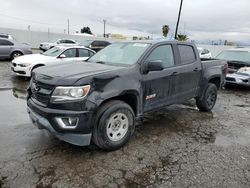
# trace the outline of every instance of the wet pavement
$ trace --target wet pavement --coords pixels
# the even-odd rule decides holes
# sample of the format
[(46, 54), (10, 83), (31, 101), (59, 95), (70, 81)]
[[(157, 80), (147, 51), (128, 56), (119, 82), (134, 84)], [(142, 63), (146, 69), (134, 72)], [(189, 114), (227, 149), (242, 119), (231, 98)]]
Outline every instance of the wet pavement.
[(137, 128), (129, 143), (121, 149), (113, 152), (104, 152), (92, 146), (88, 147), (77, 147), (58, 140), (51, 136), (45, 131), (41, 131), (32, 125), (26, 112), (25, 91), (29, 81), (17, 77), (12, 73), (8, 62), (0, 61), (0, 187), (35, 187), (39, 188), (48, 187), (166, 187), (250, 187), (250, 97), (249, 90), (243, 89), (222, 90), (219, 94), (217, 103), (212, 113), (200, 113), (191, 100), (183, 105), (175, 105), (147, 115), (142, 119), (137, 121)]

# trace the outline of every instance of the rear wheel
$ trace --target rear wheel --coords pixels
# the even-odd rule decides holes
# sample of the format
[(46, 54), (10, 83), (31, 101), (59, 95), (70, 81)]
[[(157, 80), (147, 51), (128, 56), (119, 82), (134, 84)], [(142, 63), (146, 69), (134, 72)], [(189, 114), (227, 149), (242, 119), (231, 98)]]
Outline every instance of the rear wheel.
[(95, 125), (93, 132), (93, 141), (99, 148), (110, 151), (115, 150), (120, 148), (126, 144), (130, 138), (134, 130), (134, 120), (135, 118), (134, 113), (131, 107), (127, 104), (121, 101), (115, 100), (113, 101), (108, 102), (101, 107), (96, 116), (96, 120)]
[(12, 60), (22, 55), (23, 55), (23, 53), (18, 51), (14, 52), (13, 52), (11, 56), (11, 58)]
[(202, 98), (198, 98), (196, 99), (196, 103), (197, 107), (201, 110), (200, 111), (210, 112), (213, 108), (216, 102), (217, 98), (217, 89), (216, 85), (212, 83), (208, 83), (208, 85), (206, 89), (205, 93)]

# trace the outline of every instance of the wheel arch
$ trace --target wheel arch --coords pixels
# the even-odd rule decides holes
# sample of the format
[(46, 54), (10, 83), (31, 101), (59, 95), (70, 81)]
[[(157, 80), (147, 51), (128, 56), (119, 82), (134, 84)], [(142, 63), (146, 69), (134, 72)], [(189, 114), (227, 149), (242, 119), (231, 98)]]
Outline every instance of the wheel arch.
[(106, 103), (113, 100), (118, 100), (122, 101), (126, 103), (133, 109), (134, 113), (137, 116), (138, 115), (140, 110), (139, 107), (140, 106), (139, 103), (139, 94), (138, 96), (137, 92), (133, 91), (126, 91), (119, 95), (113, 96), (102, 101), (99, 106), (100, 107)]
[(220, 89), (221, 85), (221, 77), (219, 76), (216, 76), (209, 78), (208, 83), (212, 83), (216, 85), (217, 89)]

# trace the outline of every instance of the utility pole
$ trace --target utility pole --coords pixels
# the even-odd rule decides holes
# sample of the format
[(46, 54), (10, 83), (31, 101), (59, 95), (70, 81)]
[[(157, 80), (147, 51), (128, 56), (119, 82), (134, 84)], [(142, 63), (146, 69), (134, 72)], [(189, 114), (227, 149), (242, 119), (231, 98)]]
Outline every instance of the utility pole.
[(175, 39), (177, 39), (178, 31), (179, 22), (181, 14), (182, 6), (183, 0), (181, 0), (179, 11), (177, 22), (176, 27), (175, 35)]
[(106, 28), (106, 24), (107, 20), (103, 20), (104, 26), (104, 35), (103, 33), (104, 39), (106, 37), (105, 30)]
[(68, 20), (68, 36), (69, 34), (69, 18)]
[(50, 41), (50, 29), (48, 27), (48, 41)]

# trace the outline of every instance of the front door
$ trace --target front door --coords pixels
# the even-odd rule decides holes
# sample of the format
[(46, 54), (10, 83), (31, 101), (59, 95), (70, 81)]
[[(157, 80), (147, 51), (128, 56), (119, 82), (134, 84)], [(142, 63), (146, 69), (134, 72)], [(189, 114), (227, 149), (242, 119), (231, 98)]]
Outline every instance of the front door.
[(172, 47), (173, 46), (169, 44), (166, 44), (155, 47), (149, 55), (146, 60), (146, 62), (150, 61), (154, 61), (158, 60), (162, 61), (162, 62), (164, 66), (164, 70), (160, 71), (153, 71), (143, 75), (142, 79), (143, 95), (143, 111), (145, 112), (171, 103), (170, 99), (171, 97), (171, 93), (172, 77), (175, 70), (175, 64), (173, 52)]

